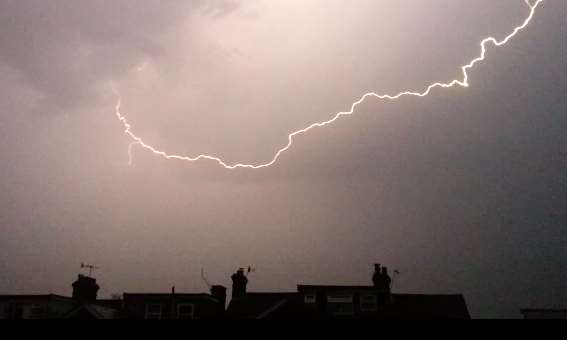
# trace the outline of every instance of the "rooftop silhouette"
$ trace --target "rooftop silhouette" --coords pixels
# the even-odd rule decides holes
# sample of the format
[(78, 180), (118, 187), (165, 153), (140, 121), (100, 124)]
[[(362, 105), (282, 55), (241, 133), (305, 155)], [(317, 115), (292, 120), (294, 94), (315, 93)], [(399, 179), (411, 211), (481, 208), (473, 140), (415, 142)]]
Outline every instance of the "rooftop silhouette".
[(460, 295), (431, 295), (397, 294), (392, 293), (392, 280), (387, 267), (375, 264), (372, 285), (365, 286), (311, 285), (298, 285), (296, 291), (282, 292), (248, 292), (247, 287), (249, 281), (245, 269), (239, 269), (232, 276), (232, 297), (227, 307), (227, 289), (220, 285), (211, 285), (209, 293), (178, 293), (174, 286), (169, 293), (123, 293), (119, 299), (106, 300), (97, 298), (99, 286), (95, 278), (81, 274), (72, 285), (72, 297), (53, 295), (0, 295), (0, 319), (122, 319), (155, 320), (216, 320), (231, 319), (235, 320), (258, 319), (285, 320), (323, 320), (346, 319), (378, 320), (389, 319), (471, 319), (464, 297)]

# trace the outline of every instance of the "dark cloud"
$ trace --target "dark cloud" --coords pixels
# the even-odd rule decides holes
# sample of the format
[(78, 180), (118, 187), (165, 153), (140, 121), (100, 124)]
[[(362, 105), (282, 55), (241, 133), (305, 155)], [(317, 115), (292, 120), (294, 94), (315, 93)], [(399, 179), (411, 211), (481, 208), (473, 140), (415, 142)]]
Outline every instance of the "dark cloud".
[(43, 107), (65, 108), (71, 105), (84, 104), (96, 95), (92, 92), (102, 81), (119, 77), (136, 66), (146, 58), (155, 58), (165, 53), (165, 48), (160, 40), (161, 36), (169, 30), (183, 24), (196, 10), (216, 16), (224, 15), (236, 9), (237, 3), (221, 1), (146, 1), (142, 4), (135, 0), (90, 0), (78, 2), (71, 0), (57, 0), (53, 1), (31, 0), (19, 1), (5, 0), (0, 3), (0, 60), (21, 73), (28, 85), (45, 94), (48, 101)]

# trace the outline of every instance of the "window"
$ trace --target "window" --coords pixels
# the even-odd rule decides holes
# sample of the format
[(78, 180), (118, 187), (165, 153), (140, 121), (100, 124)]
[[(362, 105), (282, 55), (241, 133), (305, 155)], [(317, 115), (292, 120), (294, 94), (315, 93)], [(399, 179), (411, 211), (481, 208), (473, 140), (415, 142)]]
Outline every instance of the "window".
[(317, 298), (315, 293), (306, 293), (304, 299), (305, 304), (315, 304), (317, 302)]
[(352, 295), (332, 295), (328, 297), (328, 303), (347, 304), (351, 304), (353, 303), (353, 299)]
[(178, 305), (177, 312), (177, 318), (181, 320), (190, 320), (194, 319), (194, 309), (195, 311), (194, 305), (190, 304), (180, 304), (182, 305)]
[(360, 310), (363, 311), (367, 312), (372, 311), (376, 311), (378, 310), (377, 297), (376, 295), (363, 294), (360, 298)]
[(354, 314), (353, 297), (352, 295), (332, 295), (328, 297), (328, 305), (329, 311), (333, 314), (337, 316), (349, 316)]
[(162, 319), (162, 305), (160, 304), (150, 304), (146, 306), (146, 319), (151, 320), (158, 320)]

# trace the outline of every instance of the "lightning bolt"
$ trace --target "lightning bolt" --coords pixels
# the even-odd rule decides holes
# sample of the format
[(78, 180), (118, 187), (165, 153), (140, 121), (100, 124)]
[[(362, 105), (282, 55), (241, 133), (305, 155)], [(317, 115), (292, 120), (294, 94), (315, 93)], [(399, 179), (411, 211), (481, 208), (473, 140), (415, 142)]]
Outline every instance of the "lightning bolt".
[(127, 119), (125, 115), (121, 113), (122, 100), (120, 94), (113, 88), (118, 100), (115, 109), (116, 116), (123, 125), (125, 129), (125, 134), (131, 138), (133, 142), (128, 146), (129, 164), (133, 163), (133, 148), (138, 146), (158, 156), (160, 156), (168, 160), (176, 160), (190, 162), (195, 162), (207, 160), (214, 162), (228, 170), (241, 169), (248, 169), (257, 170), (271, 167), (277, 163), (283, 154), (291, 149), (297, 137), (318, 128), (322, 128), (335, 123), (342, 118), (348, 116), (355, 114), (357, 107), (363, 103), (368, 99), (372, 98), (385, 101), (387, 100), (394, 101), (406, 96), (425, 97), (429, 95), (434, 89), (460, 87), (467, 88), (470, 86), (469, 81), (469, 73), (477, 65), (485, 60), (489, 44), (499, 47), (505, 45), (522, 31), (529, 26), (536, 13), (536, 11), (545, 0), (524, 0), (530, 10), (528, 15), (521, 25), (516, 27), (512, 32), (502, 40), (498, 40), (492, 36), (485, 39), (480, 43), (481, 51), (480, 56), (472, 60), (467, 64), (461, 67), (462, 74), (462, 78), (454, 80), (448, 83), (434, 83), (430, 85), (422, 92), (405, 91), (394, 95), (382, 95), (372, 92), (366, 93), (357, 101), (351, 105), (350, 111), (340, 112), (334, 115), (333, 118), (326, 121), (315, 123), (303, 129), (294, 132), (288, 135), (288, 143), (282, 148), (277, 151), (273, 158), (269, 162), (262, 164), (227, 164), (222, 158), (203, 154), (195, 157), (171, 154), (160, 150), (148, 144), (140, 137), (133, 132), (133, 128)]

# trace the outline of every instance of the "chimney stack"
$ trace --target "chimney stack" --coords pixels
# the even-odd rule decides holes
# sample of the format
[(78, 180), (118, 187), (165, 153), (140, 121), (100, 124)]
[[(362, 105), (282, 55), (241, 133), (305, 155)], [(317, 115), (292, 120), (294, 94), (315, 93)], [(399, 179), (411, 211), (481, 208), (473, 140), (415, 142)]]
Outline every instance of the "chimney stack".
[(82, 302), (92, 302), (96, 301), (98, 292), (100, 288), (96, 281), (96, 279), (82, 275), (79, 275), (77, 281), (74, 282), (72, 286), (73, 288), (73, 293), (72, 298), (78, 300)]
[(379, 264), (375, 264), (375, 271), (372, 279), (374, 286), (379, 292), (389, 294), (391, 293), (391, 288), (392, 280), (388, 272), (388, 267), (383, 267)]
[(378, 287), (380, 284), (381, 265), (379, 264), (375, 264), (374, 267), (374, 273), (372, 279), (374, 286), (374, 287)]
[(232, 290), (232, 299), (237, 299), (245, 297), (246, 295), (247, 286), (248, 280), (245, 274), (244, 273), (244, 269), (241, 268), (234, 274), (232, 276), (233, 285)]

